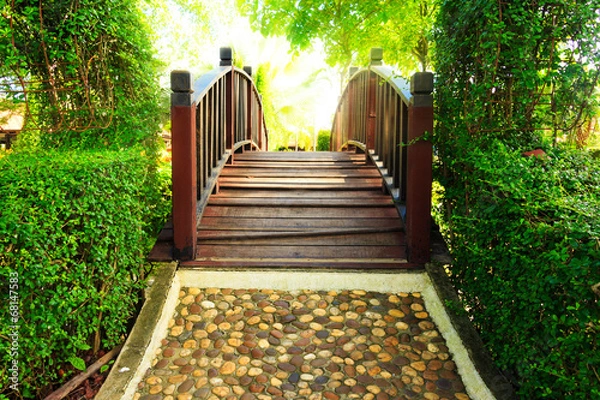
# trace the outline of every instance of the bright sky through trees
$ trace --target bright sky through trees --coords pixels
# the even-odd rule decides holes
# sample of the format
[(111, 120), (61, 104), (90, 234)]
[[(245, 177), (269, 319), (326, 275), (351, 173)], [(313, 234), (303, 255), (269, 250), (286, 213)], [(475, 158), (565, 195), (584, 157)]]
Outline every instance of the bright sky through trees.
[(160, 58), (167, 66), (161, 86), (168, 88), (169, 72), (175, 69), (190, 70), (196, 78), (219, 64), (219, 47), (229, 46), (234, 49), (236, 61), (252, 67), (254, 72), (262, 65), (268, 75), (270, 81), (268, 94), (273, 102), (278, 116), (284, 119), (285, 127), (295, 134), (308, 136), (312, 139), (316, 130), (329, 130), (339, 94), (339, 77), (336, 71), (327, 65), (322, 47), (317, 44), (312, 50), (293, 55), (286, 39), (281, 37), (273, 37), (265, 38), (262, 34), (252, 31), (248, 19), (239, 15), (233, 0), (228, 0), (216, 2), (200, 1), (202, 11), (190, 12), (179, 5), (177, 0), (156, 0), (146, 13), (149, 17), (149, 23), (155, 32), (155, 42)]

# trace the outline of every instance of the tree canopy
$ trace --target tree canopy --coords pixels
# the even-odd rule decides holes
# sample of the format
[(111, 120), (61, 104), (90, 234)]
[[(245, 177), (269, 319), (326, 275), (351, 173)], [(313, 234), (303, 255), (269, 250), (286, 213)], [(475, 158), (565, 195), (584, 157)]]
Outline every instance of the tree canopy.
[(410, 0), (401, 2), (389, 0), (341, 0), (305, 1), (299, 2), (291, 0), (237, 0), (238, 9), (251, 20), (253, 28), (267, 35), (285, 35), (296, 51), (307, 49), (319, 39), (323, 44), (329, 65), (340, 67), (340, 71), (344, 77), (352, 64), (367, 64), (371, 47), (386, 47), (386, 62), (399, 65), (404, 72), (425, 69), (430, 65), (429, 57), (429, 36), (432, 26), (436, 9), (434, 0)]
[(3, 3), (0, 10), (0, 96), (4, 105), (23, 101), (26, 105), (26, 130), (34, 142), (38, 140), (44, 146), (88, 147), (93, 146), (124, 147), (143, 141), (158, 130), (158, 78), (159, 65), (155, 59), (144, 16), (134, 0), (63, 0), (52, 2), (41, 2), (26, 0), (15, 0)]

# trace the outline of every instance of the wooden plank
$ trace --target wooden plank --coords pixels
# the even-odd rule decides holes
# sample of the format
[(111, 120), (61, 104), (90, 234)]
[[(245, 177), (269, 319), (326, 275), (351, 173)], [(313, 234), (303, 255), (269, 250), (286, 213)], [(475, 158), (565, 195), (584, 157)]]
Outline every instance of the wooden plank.
[(309, 164), (299, 161), (296, 162), (292, 161), (280, 161), (282, 162), (274, 161), (236, 161), (234, 167), (247, 168), (258, 168), (262, 169), (277, 168), (285, 169), (292, 168), (302, 168), (308, 170), (324, 168), (329, 168), (333, 170), (339, 170), (361, 168), (370, 168), (373, 167), (365, 163), (356, 161), (342, 162), (329, 161), (315, 162), (314, 161)]
[(403, 224), (401, 218), (376, 218), (364, 219), (330, 218), (326, 220), (320, 219), (288, 218), (274, 218), (266, 219), (242, 217), (238, 218), (233, 218), (213, 216), (213, 217), (204, 215), (202, 219), (199, 230), (233, 230), (262, 231), (266, 230), (277, 231), (302, 230), (320, 228), (377, 228), (392, 227), (403, 228)]
[(218, 258), (205, 258), (205, 259), (183, 262), (180, 264), (180, 268), (186, 269), (205, 268), (279, 268), (277, 269), (296, 268), (342, 269), (349, 270), (370, 270), (377, 269), (381, 270), (396, 269), (408, 270), (409, 269), (420, 270), (424, 269), (423, 265), (413, 264), (408, 263), (405, 259), (374, 259), (352, 260), (345, 260), (333, 259), (329, 260), (299, 259), (294, 258), (286, 259), (269, 260)]
[(366, 198), (362, 199), (356, 198), (344, 198), (340, 199), (336, 198), (261, 198), (227, 197), (211, 197), (208, 206), (235, 206), (258, 207), (346, 207), (350, 206), (363, 208), (368, 207), (381, 207), (394, 205), (393, 199), (389, 198)]
[(348, 185), (352, 187), (354, 183), (359, 184), (364, 183), (381, 186), (383, 180), (379, 177), (367, 177), (359, 176), (355, 177), (335, 176), (316, 176), (314, 177), (309, 175), (297, 177), (293, 176), (286, 176), (282, 177), (276, 176), (261, 176), (263, 175), (249, 176), (224, 176), (219, 179), (220, 184), (222, 187), (229, 183), (267, 183), (293, 185), (301, 186), (307, 184), (323, 185), (336, 184)]
[(283, 191), (275, 190), (259, 190), (237, 189), (227, 189), (215, 194), (211, 195), (211, 199), (220, 198), (234, 198), (238, 197), (243, 198), (317, 198), (325, 199), (329, 198), (346, 199), (357, 199), (356, 201), (361, 201), (358, 199), (372, 198), (381, 198), (390, 199), (390, 196), (385, 194), (379, 188), (376, 190), (340, 190), (334, 191), (312, 190), (287, 190)]
[(237, 169), (231, 168), (227, 168), (221, 173), (221, 178), (236, 177), (250, 178), (254, 177), (269, 178), (279, 178), (283, 177), (287, 178), (291, 177), (298, 178), (308, 178), (312, 179), (319, 178), (381, 178), (379, 171), (372, 169), (363, 170), (351, 169), (340, 169), (336, 170), (317, 168), (311, 170), (296, 168), (280, 169), (268, 168), (264, 169), (250, 168), (241, 168)]
[(270, 169), (300, 169), (309, 171), (317, 169), (342, 170), (352, 169), (363, 170), (373, 169), (373, 165), (366, 164), (365, 162), (355, 161), (349, 161), (343, 162), (337, 161), (323, 161), (307, 163), (290, 161), (240, 161), (236, 159), (235, 164), (226, 166), (229, 169), (253, 168), (261, 170)]
[(356, 228), (352, 227), (338, 228), (317, 228), (309, 229), (305, 228), (301, 229), (290, 229), (286, 230), (285, 228), (275, 231), (256, 228), (246, 230), (233, 228), (223, 229), (203, 229), (198, 231), (198, 238), (203, 239), (217, 239), (221, 238), (229, 240), (238, 239), (267, 238), (271, 237), (275, 238), (292, 237), (310, 237), (340, 235), (359, 235), (403, 232), (404, 228), (397, 226), (382, 228), (383, 227), (366, 228), (360, 227)]
[(358, 160), (365, 159), (365, 155), (355, 154), (356, 153), (334, 152), (248, 152), (240, 154), (236, 154), (236, 160), (241, 160), (246, 161), (250, 160), (254, 161), (275, 160), (284, 160), (288, 162), (292, 160), (301, 162), (322, 161), (335, 161)]
[(149, 261), (158, 262), (165, 262), (173, 260), (173, 244), (172, 240), (169, 242), (156, 242), (147, 258)]
[(316, 246), (321, 247), (326, 246), (330, 247), (347, 246), (394, 246), (399, 245), (405, 241), (405, 237), (403, 233), (399, 232), (385, 233), (373, 233), (361, 235), (355, 234), (345, 234), (328, 235), (316, 233), (304, 232), (280, 232), (279, 235), (273, 235), (272, 232), (263, 232), (262, 234), (257, 232), (242, 234), (225, 235), (222, 231), (217, 234), (213, 234), (208, 231), (204, 231), (203, 234), (208, 234), (211, 236), (203, 236), (198, 238), (198, 245), (236, 245), (240, 246), (257, 245), (296, 246)]
[(307, 189), (320, 190), (347, 190), (350, 188), (357, 190), (367, 190), (380, 189), (382, 186), (382, 182), (380, 179), (376, 182), (365, 180), (359, 180), (357, 179), (352, 182), (328, 183), (313, 183), (275, 182), (241, 182), (222, 182), (219, 189), (231, 188), (238, 189), (251, 189), (262, 190), (266, 189), (279, 190)]
[(406, 252), (404, 246), (356, 246), (358, 245), (332, 247), (326, 246), (322, 247), (294, 245), (288, 246), (266, 245), (257, 246), (253, 245), (249, 246), (229, 245), (213, 245), (207, 246), (200, 246), (197, 251), (196, 259), (219, 257), (230, 257), (234, 254), (236, 258), (247, 259), (294, 258), (329, 259), (369, 259), (386, 258), (406, 259)]
[(310, 218), (326, 220), (328, 219), (351, 218), (355, 219), (384, 218), (398, 218), (398, 214), (395, 207), (374, 207), (370, 208), (348, 207), (344, 208), (324, 207), (254, 207), (232, 206), (209, 206), (204, 210), (204, 215), (209, 217), (214, 216), (234, 218), (248, 217), (265, 219), (272, 218)]

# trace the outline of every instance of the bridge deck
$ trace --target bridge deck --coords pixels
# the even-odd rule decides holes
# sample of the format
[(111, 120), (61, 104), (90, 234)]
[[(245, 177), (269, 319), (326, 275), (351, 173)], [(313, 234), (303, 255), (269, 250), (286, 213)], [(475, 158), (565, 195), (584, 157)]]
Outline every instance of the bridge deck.
[(406, 259), (406, 244), (403, 224), (391, 197), (382, 191), (382, 179), (376, 167), (367, 163), (363, 154), (326, 152), (311, 153), (295, 152), (249, 152), (235, 155), (235, 164), (224, 167), (218, 182), (218, 193), (211, 195), (198, 227), (198, 251), (195, 259), (181, 264), (186, 267), (316, 267), (339, 268), (411, 268)]

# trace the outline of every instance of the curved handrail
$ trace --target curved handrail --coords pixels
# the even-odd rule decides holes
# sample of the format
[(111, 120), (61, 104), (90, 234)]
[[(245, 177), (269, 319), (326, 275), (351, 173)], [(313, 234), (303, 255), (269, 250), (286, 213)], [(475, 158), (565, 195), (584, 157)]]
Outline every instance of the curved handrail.
[(418, 73), (413, 76), (410, 83), (395, 74), (391, 67), (380, 65), (382, 50), (374, 50), (372, 54), (372, 65), (368, 68), (357, 71), (351, 77), (339, 101), (331, 131), (330, 150), (359, 149), (380, 169), (384, 185), (394, 198), (405, 221), (407, 238), (407, 250), (409, 261), (419, 263), (427, 262), (430, 258), (431, 196), (432, 176), (432, 144), (424, 139), (424, 135), (433, 130), (433, 102), (431, 94), (433, 87), (433, 75), (429, 73)]
[(266, 150), (267, 146), (267, 130), (262, 117), (262, 105), (260, 97), (251, 77), (243, 70), (230, 66), (218, 67), (199, 78), (194, 84), (194, 92), (192, 98), (192, 104), (196, 107), (197, 131), (198, 188), (199, 215), (213, 187), (219, 171), (227, 161), (232, 161), (234, 152), (242, 147)]
[(193, 104), (198, 104), (199, 100), (204, 97), (213, 86), (224, 76), (231, 71), (232, 67), (229, 66), (225, 67), (218, 67), (206, 73), (201, 76), (194, 82), (192, 100)]
[(344, 91), (338, 105), (331, 133), (330, 149), (339, 151), (353, 146), (370, 153), (373, 159), (377, 161), (390, 193), (397, 199), (404, 202), (406, 194), (406, 156), (408, 109), (412, 96), (409, 82), (397, 75), (390, 66), (371, 66), (353, 74)]
[(405, 79), (396, 73), (394, 69), (388, 66), (371, 66), (370, 69), (377, 74), (387, 82), (394, 87), (397, 92), (402, 98), (405, 103), (409, 104), (412, 97), (410, 90), (410, 82)]
[(194, 259), (197, 235), (196, 228), (211, 192), (215, 189), (220, 172), (226, 163), (232, 163), (236, 151), (257, 150), (266, 150), (268, 146), (268, 134), (263, 116), (263, 109), (260, 95), (250, 76), (250, 69), (235, 68), (232, 64), (231, 49), (223, 48), (221, 52), (221, 66), (203, 75), (193, 83), (189, 71), (172, 71), (171, 76), (172, 97), (171, 118), (172, 124), (173, 216), (174, 258), (182, 260)]

